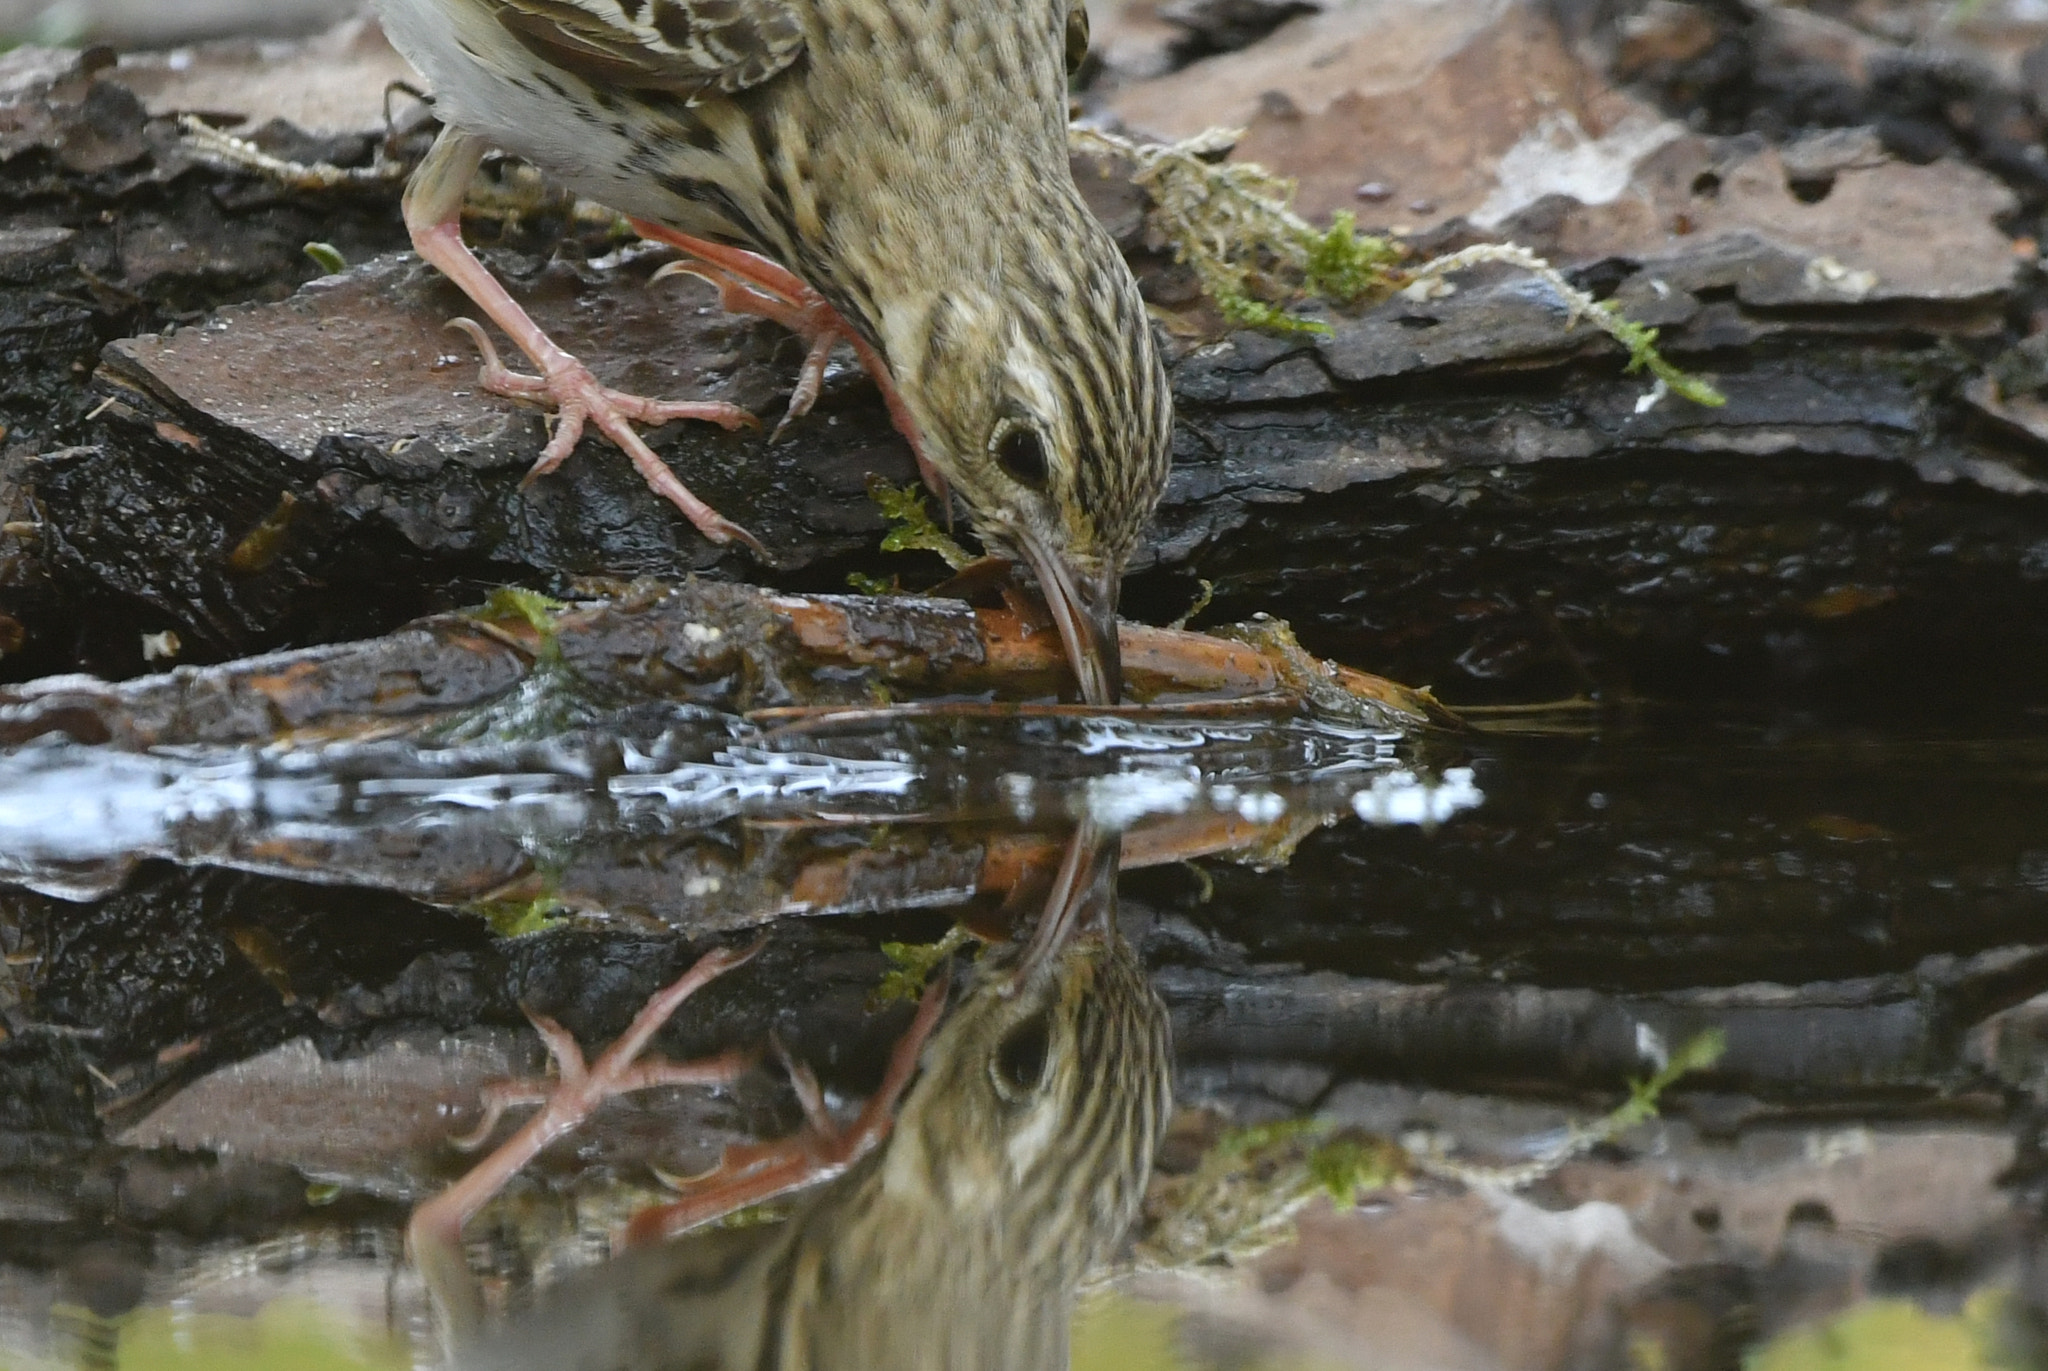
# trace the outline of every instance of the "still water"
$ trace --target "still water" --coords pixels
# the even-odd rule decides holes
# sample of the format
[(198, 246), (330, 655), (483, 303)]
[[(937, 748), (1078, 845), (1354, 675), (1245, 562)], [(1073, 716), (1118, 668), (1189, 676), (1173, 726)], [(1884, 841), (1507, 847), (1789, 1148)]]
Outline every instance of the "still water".
[[(0, 755), (0, 1074), (0, 1367), (711, 1366), (1454, 1367), (1977, 1366), (2031, 1355), (2041, 1177), (2036, 1101), (2048, 1085), (2048, 719), (1955, 733), (1706, 708), (1478, 712), (1472, 730), (1401, 733), (1310, 720), (969, 718), (794, 732), (645, 703), (538, 737), (474, 728), (262, 744), (88, 745), (51, 735)], [(641, 1009), (717, 947), (728, 954), (654, 1012)], [(655, 1037), (645, 1056), (599, 1054), (633, 1024)]]

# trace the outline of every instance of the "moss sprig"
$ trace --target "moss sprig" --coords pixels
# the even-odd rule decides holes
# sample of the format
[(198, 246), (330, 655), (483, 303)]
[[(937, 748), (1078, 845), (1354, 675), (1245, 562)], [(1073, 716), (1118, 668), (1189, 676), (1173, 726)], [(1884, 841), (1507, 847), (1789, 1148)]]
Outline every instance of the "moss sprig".
[(1600, 1143), (1609, 1142), (1656, 1116), (1662, 1095), (1681, 1078), (1714, 1065), (1726, 1048), (1722, 1032), (1708, 1029), (1662, 1057), (1653, 1075), (1630, 1082), (1628, 1098), (1595, 1124), (1569, 1127), (1526, 1162), (1504, 1167), (1475, 1164), (1447, 1157), (1442, 1145), (1421, 1136), (1397, 1140), (1313, 1116), (1260, 1123), (1226, 1131), (1209, 1147), (1192, 1173), (1156, 1178), (1148, 1209), (1153, 1219), (1136, 1244), (1134, 1259), (1137, 1269), (1195, 1271), (1239, 1263), (1292, 1237), (1295, 1217), (1310, 1203), (1324, 1196), (1338, 1209), (1354, 1206), (1362, 1195), (1411, 1187), (1418, 1176), (1439, 1176), (1494, 1190), (1515, 1190), (1540, 1180)]
[(1629, 1099), (1592, 1124), (1569, 1126), (1556, 1141), (1522, 1164), (1505, 1167), (1473, 1165), (1430, 1151), (1411, 1152), (1417, 1169), (1479, 1187), (1510, 1190), (1522, 1188), (1556, 1172), (1566, 1163), (1620, 1137), (1658, 1115), (1662, 1095), (1682, 1077), (1712, 1067), (1726, 1051), (1726, 1034), (1718, 1028), (1698, 1033), (1671, 1052), (1651, 1076), (1629, 1081)]
[(958, 570), (975, 560), (946, 530), (938, 526), (926, 505), (926, 493), (922, 486), (913, 482), (897, 488), (879, 476), (869, 476), (866, 492), (880, 509), (889, 526), (879, 546), (883, 552), (928, 551), (938, 554), (953, 570)]
[(469, 617), (485, 623), (523, 623), (535, 631), (544, 650), (557, 644), (556, 620), (568, 607), (564, 602), (537, 591), (514, 586), (503, 586), (493, 589), (483, 605), (469, 612)]
[(1647, 372), (1657, 384), (1639, 408), (1647, 408), (1669, 392), (1709, 408), (1726, 403), (1715, 387), (1673, 365), (1657, 349), (1658, 330), (1626, 318), (1616, 307), (1576, 287), (1545, 260), (1519, 243), (1482, 244), (1404, 269), (1408, 248), (1392, 238), (1358, 232), (1352, 213), (1340, 210), (1319, 230), (1293, 210), (1294, 183), (1254, 163), (1221, 161), (1242, 134), (1239, 130), (1213, 129), (1173, 144), (1144, 143), (1083, 125), (1070, 128), (1070, 145), (1081, 154), (1126, 159), (1134, 168), (1131, 179), (1152, 200), (1151, 221), (1231, 324), (1273, 332), (1329, 334), (1329, 324), (1293, 311), (1302, 301), (1319, 300), (1343, 307), (1367, 303), (1401, 290), (1444, 294), (1455, 288), (1442, 278), (1483, 263), (1505, 263), (1537, 275), (1561, 297), (1568, 312), (1568, 329), (1583, 318), (1615, 339), (1628, 352), (1627, 373)]
[(1726, 397), (1709, 383), (1674, 366), (1657, 349), (1658, 330), (1627, 318), (1612, 302), (1600, 301), (1573, 284), (1545, 259), (1520, 244), (1480, 244), (1432, 260), (1407, 273), (1409, 290), (1440, 281), (1451, 274), (1490, 262), (1518, 267), (1543, 281), (1563, 300), (1567, 310), (1567, 329), (1583, 318), (1613, 338), (1630, 354), (1624, 372), (1647, 371), (1662, 387), (1694, 403), (1711, 408), (1726, 404)]
[(920, 999), (934, 971), (949, 958), (974, 939), (972, 935), (956, 924), (937, 941), (929, 944), (883, 943), (880, 950), (893, 965), (867, 999), (867, 1007), (872, 1013), (893, 1003), (915, 1003)]
[(571, 921), (568, 906), (556, 895), (548, 893), (528, 900), (489, 900), (476, 902), (469, 906), (469, 911), (484, 918), (495, 935), (503, 939), (512, 939), (557, 928)]
[(1174, 144), (1141, 143), (1096, 129), (1077, 125), (1069, 131), (1073, 147), (1087, 154), (1128, 159), (1135, 169), (1131, 180), (1152, 199), (1154, 220), (1172, 245), (1177, 259), (1192, 269), (1205, 292), (1233, 324), (1282, 332), (1329, 333), (1327, 323), (1290, 312), (1286, 305), (1305, 294), (1349, 305), (1388, 285), (1406, 250), (1392, 239), (1357, 233), (1354, 217), (1340, 213), (1320, 231), (1290, 208), (1295, 184), (1258, 165), (1216, 160), (1238, 140), (1237, 130), (1214, 130)]

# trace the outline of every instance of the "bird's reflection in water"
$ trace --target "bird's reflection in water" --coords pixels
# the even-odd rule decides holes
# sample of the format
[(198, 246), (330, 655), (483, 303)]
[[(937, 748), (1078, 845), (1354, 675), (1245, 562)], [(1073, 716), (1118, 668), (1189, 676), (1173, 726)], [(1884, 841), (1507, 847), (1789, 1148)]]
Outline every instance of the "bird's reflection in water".
[[(884, 1137), (829, 1182), (802, 1194), (789, 1218), (773, 1226), (714, 1229), (637, 1247), (544, 1293), (537, 1307), (493, 1333), (457, 1336), (453, 1361), (463, 1368), (808, 1368), (967, 1369), (1065, 1367), (1072, 1296), (1088, 1268), (1108, 1255), (1136, 1214), (1171, 1098), (1168, 1018), (1134, 953), (1115, 928), (1115, 884), (1120, 839), (1085, 827), (1072, 838), (1044, 910), (1028, 939), (990, 947), (968, 973), (969, 983), (916, 1057), (917, 1074)], [(416, 1245), (433, 1247), (432, 1228), (482, 1202), (473, 1194), (414, 1224)], [(431, 1284), (444, 1285), (467, 1274), (444, 1253), (418, 1252)], [(466, 1294), (437, 1290), (445, 1310), (473, 1309)]]

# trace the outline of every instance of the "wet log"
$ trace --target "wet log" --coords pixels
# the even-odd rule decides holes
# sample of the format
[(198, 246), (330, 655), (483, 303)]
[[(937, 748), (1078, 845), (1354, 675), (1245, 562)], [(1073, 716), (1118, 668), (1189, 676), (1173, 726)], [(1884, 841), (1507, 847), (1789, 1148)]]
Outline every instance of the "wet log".
[[(146, 858), (203, 862), (399, 892), (472, 910), (591, 910), (696, 932), (754, 925), (786, 915), (882, 910), (916, 890), (916, 903), (1004, 894), (1047, 855), (999, 836), (1019, 804), (1065, 806), (1062, 789), (1090, 774), (1082, 749), (1020, 745), (1001, 731), (1034, 721), (1080, 728), (1146, 720), (1227, 724), (1223, 761), (1251, 776), (1310, 777), (1357, 738), (1389, 739), (1456, 721), (1424, 693), (1307, 657), (1278, 624), (1254, 624), (1238, 639), (1128, 625), (1125, 644), (1132, 693), (1151, 702), (1102, 711), (1018, 698), (1057, 689), (1067, 674), (1056, 630), (1019, 612), (916, 597), (803, 597), (699, 580), (671, 588), (645, 582), (620, 598), (547, 612), (508, 599), (476, 614), (439, 616), (369, 642), (314, 648), (111, 684), (67, 676), (0, 692), (0, 740), (22, 749), (0, 765), (0, 867), (9, 878), (82, 899), (111, 892)], [(1220, 805), (1134, 839), (1134, 865), (1225, 851), (1285, 850), (1303, 829), (1350, 810), (1350, 790), (1288, 779), (1264, 815)], [(947, 782), (950, 730), (980, 728), (980, 771)], [(911, 826), (875, 852), (848, 852), (843, 835), (875, 821)], [(1002, 765), (1038, 794), (991, 800)], [(536, 824), (551, 831), (548, 860), (535, 861)], [(539, 815), (514, 801), (556, 797)], [(918, 728), (940, 732), (906, 753)], [(894, 752), (859, 737), (898, 738)]]
[[(506, 931), (576, 917), (698, 936), (803, 917), (882, 913), (970, 904), (1029, 910), (1059, 866), (1067, 814), (1087, 807), (1091, 783), (1123, 781), (1124, 869), (1154, 867), (1210, 857), (1264, 864), (1281, 862), (1309, 832), (1354, 816), (1393, 821), (1392, 805), (1447, 815), (1478, 800), (1468, 784), (1427, 780), (1391, 761), (1369, 768), (1377, 744), (1343, 751), (1286, 729), (1253, 731), (1233, 719), (1221, 744), (1168, 735), (1175, 757), (1147, 789), (1144, 774), (1092, 768), (1059, 743), (1020, 746), (989, 733), (973, 739), (977, 767), (959, 766), (931, 747), (917, 763), (865, 756), (872, 746), (798, 751), (731, 745), (717, 726), (693, 748), (680, 730), (653, 737), (570, 735), (520, 747), (427, 747), (396, 741), (314, 747), (283, 755), (258, 747), (183, 747), (146, 753), (48, 743), (0, 758), (0, 879), (73, 900), (103, 899), (124, 888), (146, 861), (163, 860), (394, 894), (479, 915)], [(1189, 801), (1188, 768), (1232, 775), (1231, 793)], [(621, 747), (663, 756), (657, 766), (616, 769)], [(986, 926), (1006, 935), (1007, 917)]]
[[(877, 702), (893, 695), (969, 696), (997, 690), (1010, 699), (1055, 691), (1066, 674), (1059, 637), (1049, 621), (939, 599), (793, 596), (723, 582), (691, 581), (675, 587), (645, 582), (616, 599), (535, 615), (497, 606), (472, 614), (436, 616), (380, 639), (283, 653), (112, 684), (73, 677), (52, 679), (0, 693), (0, 740), (17, 745), (56, 733), (77, 742), (138, 748), (197, 743), (301, 743), (429, 734), (513, 697), (523, 685), (600, 697), (683, 702), (776, 723), (853, 714), (868, 722), (906, 712)], [(1142, 715), (1181, 705), (1204, 713), (1281, 718), (1319, 710), (1394, 732), (1455, 722), (1427, 693), (1310, 658), (1272, 626), (1248, 625), (1243, 640), (1128, 624), (1122, 630), (1131, 696), (1151, 703), (1121, 708)], [(518, 736), (523, 726), (514, 713), (495, 719), (476, 718), (478, 735)], [(993, 711), (1032, 712), (1032, 704), (1016, 704)]]
[[(1993, 1006), (2018, 1002), (2048, 986), (2048, 953), (2021, 944), (1969, 957), (1935, 957), (1896, 975), (1623, 992), (1429, 978), (1399, 980), (1241, 963), (1213, 942), (1201, 963), (1190, 955), (1202, 936), (1179, 917), (1130, 899), (1123, 917), (1174, 1013), (1183, 1098), (1255, 1117), (1277, 1106), (1303, 1107), (1340, 1082), (1397, 1077), (1438, 1087), (1592, 1101), (1643, 1070), (1646, 1028), (1669, 1046), (1711, 1027), (1728, 1034), (1728, 1055), (1669, 1102), (1669, 1111), (1717, 1134), (1778, 1113), (1853, 1104), (1982, 1113), (2002, 1107), (1959, 1074), (1966, 1032)], [(9, 968), (3, 1019), (16, 1050), (9, 1080), (19, 1084), (31, 1059), (64, 1047), (64, 1029), (89, 1030), (100, 1107), (121, 1116), (170, 1087), (303, 1034), (329, 1052), (359, 1049), (428, 1023), (450, 1030), (521, 1023), (517, 1003), (535, 1003), (589, 1041), (615, 1034), (643, 998), (693, 959), (692, 943), (638, 928), (567, 928), (510, 943), (492, 938), (482, 921), (365, 890), (324, 890), (264, 875), (157, 867), (116, 896), (86, 908), (15, 890), (0, 907), (7, 929), (40, 953)], [(879, 1067), (900, 1017), (871, 1018), (867, 1002), (888, 967), (870, 930), (828, 919), (783, 920), (758, 965), (667, 1036), (672, 1051), (701, 1055), (776, 1031), (851, 1089)], [(89, 1133), (93, 1123), (60, 1098), (20, 1129)]]

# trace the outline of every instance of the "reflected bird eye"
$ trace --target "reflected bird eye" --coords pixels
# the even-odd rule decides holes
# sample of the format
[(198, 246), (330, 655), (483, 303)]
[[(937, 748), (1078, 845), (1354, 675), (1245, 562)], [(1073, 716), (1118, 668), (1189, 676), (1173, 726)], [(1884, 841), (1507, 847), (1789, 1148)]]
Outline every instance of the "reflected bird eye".
[(1018, 1026), (1002, 1041), (992, 1066), (992, 1073), (1001, 1093), (1008, 1099), (1011, 1092), (1001, 1089), (1006, 1085), (1017, 1092), (1030, 1092), (1041, 1084), (1049, 1054), (1050, 1027), (1048, 1015), (1039, 1015)]

